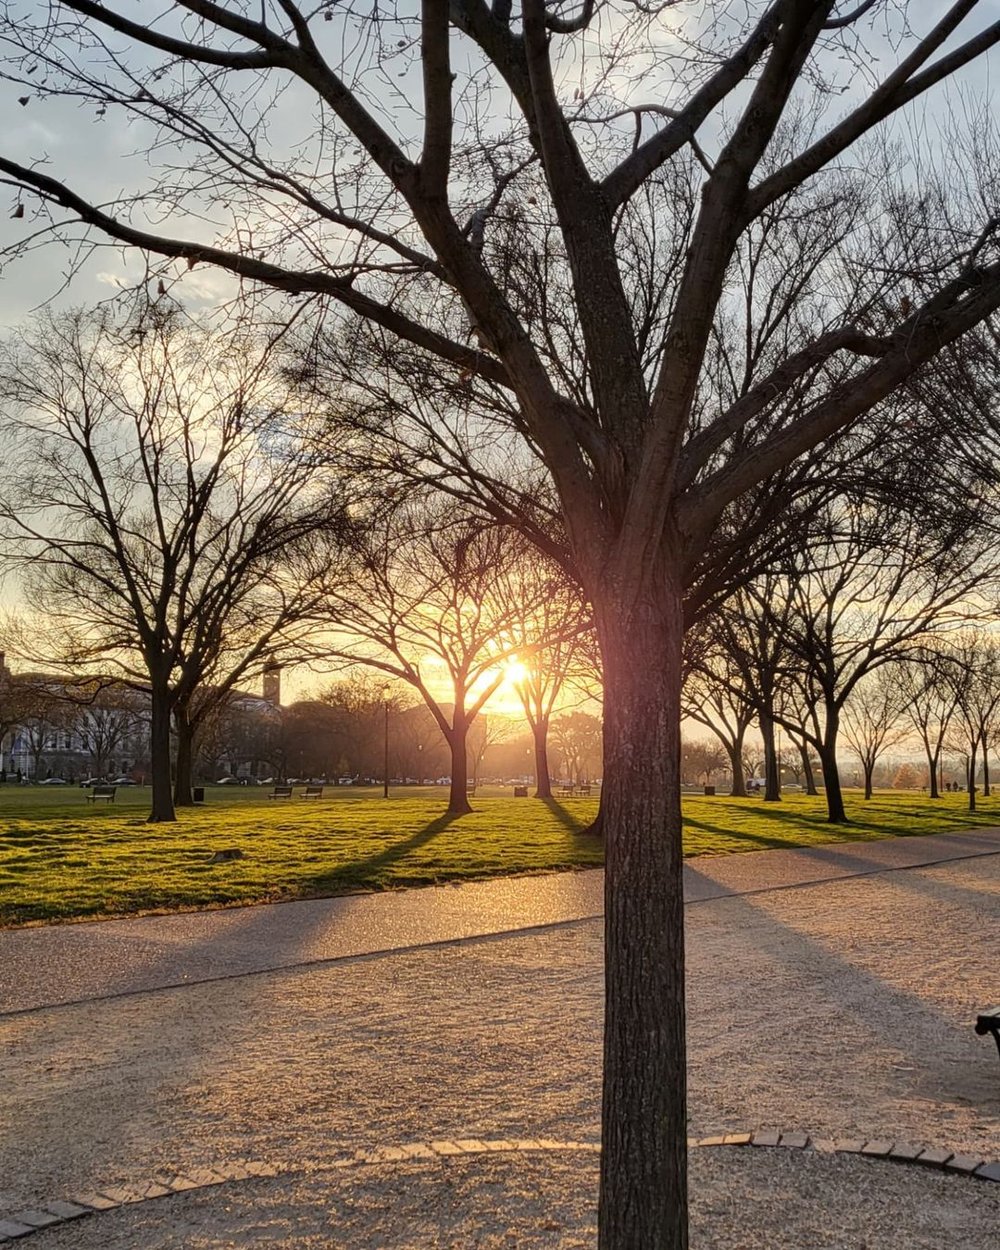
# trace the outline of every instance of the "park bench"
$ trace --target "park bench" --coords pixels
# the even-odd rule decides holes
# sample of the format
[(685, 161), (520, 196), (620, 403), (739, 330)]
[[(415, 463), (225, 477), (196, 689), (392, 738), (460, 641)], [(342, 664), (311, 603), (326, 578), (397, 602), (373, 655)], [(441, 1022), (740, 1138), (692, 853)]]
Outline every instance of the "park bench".
[(574, 786), (571, 784), (559, 786), (557, 792), (559, 796), (572, 796), (574, 793)]
[(272, 791), (267, 797), (269, 799), (288, 798), (292, 798), (293, 789), (291, 785), (275, 785)]
[(314, 798), (318, 799), (322, 797), (324, 787), (321, 785), (307, 785), (301, 795), (302, 799), (307, 799)]
[(476, 781), (473, 779), (468, 779), (466, 783), (466, 794), (475, 794), (476, 790)]
[(1000, 1005), (978, 1014), (975, 1026), (975, 1032), (979, 1035), (992, 1034), (1000, 1053)]
[(117, 787), (114, 785), (94, 785), (89, 793), (86, 797), (88, 802), (93, 802), (100, 799), (110, 802), (114, 802)]
[(576, 793), (581, 796), (591, 796), (591, 787), (589, 783), (578, 784), (576, 788)]

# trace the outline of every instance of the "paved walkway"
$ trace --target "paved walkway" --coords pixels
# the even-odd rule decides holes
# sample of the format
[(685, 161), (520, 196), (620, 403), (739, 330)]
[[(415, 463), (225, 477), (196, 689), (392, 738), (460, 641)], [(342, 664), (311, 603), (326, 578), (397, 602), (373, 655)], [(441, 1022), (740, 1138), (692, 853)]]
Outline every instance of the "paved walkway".
[[(477, 883), (158, 916), (0, 931), (0, 1015), (255, 973), (575, 922), (603, 915), (603, 871), (591, 870), (570, 873), (498, 879)], [(685, 863), (685, 895), (690, 903), (1000, 853), (1000, 828), (953, 834), (693, 858)]]
[[(593, 1243), (594, 1153), (378, 1163), (363, 1171), (325, 1171), (337, 1157), (434, 1141), (595, 1142), (599, 1125), (602, 982), (601, 875), (590, 872), (382, 895), (1, 933), (0, 954), (7, 1016), (0, 1016), (0, 1219), (59, 1199), (217, 1171), (218, 1187), (136, 1204), (31, 1235), (28, 1250), (262, 1246), (277, 1250), (460, 1247), (582, 1247)], [(1000, 997), (1000, 830), (688, 861), (690, 1129), (698, 1137), (757, 1129), (806, 1129), (817, 1138), (920, 1143), (981, 1159), (1000, 1155), (1000, 1071), (994, 1045), (971, 1031), (973, 1010)], [(884, 1165), (876, 1183), (867, 1162), (780, 1161), (780, 1149), (736, 1164), (709, 1150), (696, 1168), (703, 1219), (733, 1223), (704, 1244), (717, 1248), (855, 1246), (867, 1233), (874, 1248), (987, 1250), (1000, 1214), (1000, 1186)], [(960, 1241), (926, 1223), (922, 1200), (933, 1192), (939, 1219)], [(265, 1169), (258, 1181), (237, 1179), (247, 1159)], [(855, 1194), (877, 1203), (874, 1211), (847, 1210)], [(795, 1235), (779, 1222), (795, 1209)], [(852, 1240), (836, 1240), (848, 1215)]]

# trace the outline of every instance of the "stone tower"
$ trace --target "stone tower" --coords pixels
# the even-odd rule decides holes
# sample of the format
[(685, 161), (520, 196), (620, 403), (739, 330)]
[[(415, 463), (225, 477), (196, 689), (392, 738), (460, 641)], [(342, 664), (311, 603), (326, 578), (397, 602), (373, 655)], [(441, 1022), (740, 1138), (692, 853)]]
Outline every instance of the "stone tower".
[(274, 663), (268, 663), (263, 670), (263, 698), (275, 706), (280, 706), (281, 698), (281, 665)]

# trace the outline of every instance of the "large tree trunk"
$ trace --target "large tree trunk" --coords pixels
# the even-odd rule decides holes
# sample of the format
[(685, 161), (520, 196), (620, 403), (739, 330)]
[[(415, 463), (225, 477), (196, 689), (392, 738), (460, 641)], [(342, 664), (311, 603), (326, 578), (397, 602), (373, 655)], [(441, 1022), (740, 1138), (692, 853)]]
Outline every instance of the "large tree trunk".
[(747, 797), (743, 760), (743, 753), (744, 735), (741, 731), (732, 742), (726, 741), (724, 745), (729, 756), (732, 775), (731, 793), (732, 797)]
[(812, 796), (817, 796), (818, 792), (808, 750), (808, 743), (804, 741), (797, 741), (796, 746), (800, 754), (803, 772), (803, 782), (806, 794)]
[(843, 798), (840, 778), (836, 755), (836, 736), (831, 739), (828, 735), (819, 752), (828, 811), (828, 822), (833, 823), (848, 823)]
[(837, 756), (837, 747), (839, 732), (839, 707), (831, 700), (825, 705), (825, 722), (822, 746), (819, 752), (823, 776), (828, 812), (828, 822), (833, 823), (848, 823), (842, 792)]
[(536, 786), (535, 797), (543, 799), (552, 799), (551, 781), (547, 753), (548, 720), (543, 718), (531, 725), (533, 739)]
[(940, 797), (938, 785), (938, 751), (932, 751), (925, 747), (929, 766), (929, 798), (936, 799)]
[(864, 781), (864, 796), (865, 800), (870, 800), (873, 796), (873, 781), (874, 761), (863, 763)]
[(617, 621), (611, 603), (597, 609), (605, 675), (603, 825), (606, 852), (604, 1073), (599, 1228), (599, 1250), (685, 1250), (687, 1245), (686, 1096), (683, 900), (680, 790), (680, 660), (682, 625), (679, 595), (657, 605), (644, 597)]
[(193, 807), (193, 776), (192, 769), (194, 732), (186, 708), (179, 706), (174, 708), (174, 724), (176, 739), (176, 756), (174, 790), (174, 803), (176, 807)]
[(975, 743), (973, 742), (968, 762), (967, 775), (968, 809), (971, 812), (976, 811), (976, 760), (977, 756)]
[(170, 822), (176, 819), (171, 787), (170, 731), (171, 715), (168, 693), (154, 685), (151, 695), (150, 732), (150, 755), (152, 794), (151, 812), (148, 818), (150, 822)]
[(472, 811), (467, 791), (468, 772), (467, 749), (468, 725), (461, 712), (456, 708), (448, 742), (451, 753), (451, 784), (448, 809), (448, 813), (454, 815), (464, 815)]
[(990, 797), (991, 792), (990, 783), (990, 776), (988, 760), (988, 743), (985, 733), (981, 737), (980, 742), (982, 753), (983, 797), (986, 798)]
[(599, 799), (599, 805), (597, 814), (591, 824), (581, 830), (581, 835), (594, 838), (599, 840), (603, 840), (604, 832), (604, 814), (603, 787)]
[(780, 779), (775, 739), (775, 728), (774, 721), (768, 713), (761, 711), (759, 715), (759, 724), (763, 742), (765, 763), (765, 787), (764, 800), (771, 802), (781, 801)]

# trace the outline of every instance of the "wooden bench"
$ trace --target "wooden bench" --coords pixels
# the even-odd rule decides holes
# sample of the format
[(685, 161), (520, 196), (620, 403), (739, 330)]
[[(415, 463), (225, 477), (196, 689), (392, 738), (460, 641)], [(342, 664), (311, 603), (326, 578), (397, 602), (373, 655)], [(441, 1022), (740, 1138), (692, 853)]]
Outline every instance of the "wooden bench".
[(302, 799), (307, 799), (314, 798), (318, 799), (322, 797), (324, 788), (322, 785), (307, 785), (301, 795)]
[(473, 779), (468, 779), (466, 783), (466, 794), (475, 794), (476, 790), (476, 781)]
[(574, 793), (574, 787), (571, 783), (570, 785), (563, 785), (559, 786), (557, 792), (559, 796), (572, 796)]
[(293, 789), (291, 785), (275, 785), (272, 791), (267, 797), (269, 799), (288, 798), (292, 798)]
[(975, 1026), (975, 1032), (980, 1035), (992, 1034), (997, 1045), (1000, 1054), (1000, 1005), (978, 1014)]
[(91, 788), (91, 792), (86, 796), (88, 802), (94, 802), (100, 799), (110, 802), (114, 802), (117, 786), (113, 785), (95, 785)]
[(576, 793), (581, 796), (591, 796), (591, 787), (589, 783), (584, 783), (576, 786)]

